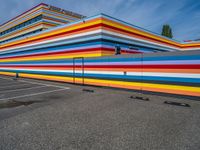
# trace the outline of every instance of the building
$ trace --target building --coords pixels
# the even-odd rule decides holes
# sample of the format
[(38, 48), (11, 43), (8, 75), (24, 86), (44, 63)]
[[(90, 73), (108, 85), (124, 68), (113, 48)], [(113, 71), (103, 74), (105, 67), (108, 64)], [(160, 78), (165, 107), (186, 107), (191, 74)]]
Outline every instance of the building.
[(5, 43), (0, 46), (0, 74), (16, 76), (16, 72), (20, 77), (24, 77), (75, 83), (101, 86), (105, 86), (135, 90), (143, 90), (153, 92), (157, 92), (183, 95), (190, 96), (200, 96), (200, 42), (190, 42), (184, 43), (158, 35), (138, 27), (103, 14), (100, 14), (95, 16), (89, 17), (73, 22), (35, 33), (28, 36)]
[(1, 37), (0, 40), (0, 44), (4, 44), (11, 41), (22, 38), (23, 37), (28, 37), (28, 36), (50, 28), (69, 23), (74, 22), (81, 19), (85, 17), (85, 16), (69, 11), (65, 10), (49, 5), (42, 3), (38, 5), (18, 16), (12, 19), (1, 25), (0, 26), (0, 33)]

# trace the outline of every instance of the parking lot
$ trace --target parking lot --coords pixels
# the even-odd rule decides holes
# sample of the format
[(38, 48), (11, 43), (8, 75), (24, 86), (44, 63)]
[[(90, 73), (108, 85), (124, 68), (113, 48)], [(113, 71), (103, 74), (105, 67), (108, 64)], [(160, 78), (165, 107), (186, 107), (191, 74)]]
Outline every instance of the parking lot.
[[(87, 149), (96, 150), (123, 150), (127, 149), (150, 150), (200, 150), (200, 101), (196, 100), (157, 95), (143, 94), (131, 91), (99, 87), (75, 85), (71, 84), (22, 78), (16, 79), (12, 77), (4, 76), (0, 75), (0, 149), (5, 150), (35, 150), (46, 149), (51, 150), (60, 149), (75, 150), (80, 149), (89, 150)], [(176, 105), (166, 104), (166, 102), (172, 102)]]

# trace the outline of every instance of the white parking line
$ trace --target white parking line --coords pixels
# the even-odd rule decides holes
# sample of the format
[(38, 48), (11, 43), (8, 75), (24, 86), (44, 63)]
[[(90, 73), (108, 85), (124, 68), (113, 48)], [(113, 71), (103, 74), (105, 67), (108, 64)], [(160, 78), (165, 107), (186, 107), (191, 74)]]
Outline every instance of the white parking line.
[(38, 86), (36, 87), (32, 87), (19, 89), (12, 90), (0, 91), (0, 93), (6, 93), (18, 91), (26, 90), (35, 89), (43, 87), (47, 87), (45, 86)]
[(60, 91), (63, 91), (68, 89), (70, 88), (63, 88), (65, 89), (60, 89), (48, 91), (36, 93), (24, 95), (7, 98), (4, 98), (0, 99), (0, 101), (3, 100), (9, 100), (19, 98), (27, 97), (39, 95), (49, 93)]
[[(66, 88), (67, 89), (71, 89), (69, 87), (61, 86), (60, 86), (49, 84), (42, 83), (38, 82), (34, 82), (23, 80), (16, 80), (19, 82), (23, 82), (33, 84), (43, 85), (57, 87), (57, 88), (61, 88), (65, 89)], [(1, 79), (10, 80), (14, 80), (12, 78), (2, 77), (0, 77)]]
[(69, 87), (61, 86), (60, 86), (49, 84), (42, 83), (38, 82), (34, 82), (22, 80), (19, 80), (19, 82), (23, 82), (27, 83), (34, 84), (42, 85), (55, 87), (65, 89), (71, 89)]

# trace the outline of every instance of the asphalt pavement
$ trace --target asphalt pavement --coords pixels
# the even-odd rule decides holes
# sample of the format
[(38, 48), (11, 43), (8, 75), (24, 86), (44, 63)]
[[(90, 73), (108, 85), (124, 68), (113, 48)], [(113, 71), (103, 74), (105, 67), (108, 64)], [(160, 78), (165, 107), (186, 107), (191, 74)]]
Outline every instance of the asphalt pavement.
[(146, 94), (142, 94), (137, 92), (99, 87), (74, 85), (72, 84), (20, 78), (16, 80), (14, 78), (6, 76), (0, 76), (0, 149), (3, 150), (93, 150), (200, 150), (200, 101), (185, 98)]

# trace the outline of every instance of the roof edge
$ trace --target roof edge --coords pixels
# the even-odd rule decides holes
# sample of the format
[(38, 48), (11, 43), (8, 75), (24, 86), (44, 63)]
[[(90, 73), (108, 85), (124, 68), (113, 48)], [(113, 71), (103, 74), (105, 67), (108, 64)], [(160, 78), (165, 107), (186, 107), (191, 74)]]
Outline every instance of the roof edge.
[(11, 19), (0, 25), (0, 27), (15, 19), (21, 16), (34, 9), (38, 7), (43, 5), (44, 6), (48, 6), (48, 4), (42, 3), (39, 4), (31, 8), (19, 15), (18, 15)]

